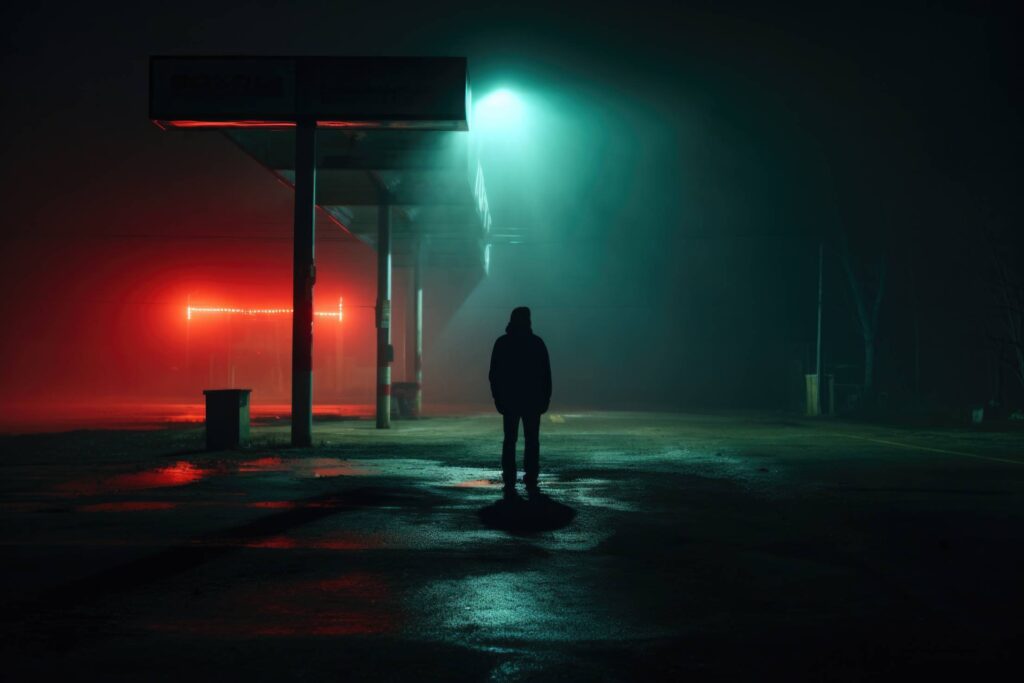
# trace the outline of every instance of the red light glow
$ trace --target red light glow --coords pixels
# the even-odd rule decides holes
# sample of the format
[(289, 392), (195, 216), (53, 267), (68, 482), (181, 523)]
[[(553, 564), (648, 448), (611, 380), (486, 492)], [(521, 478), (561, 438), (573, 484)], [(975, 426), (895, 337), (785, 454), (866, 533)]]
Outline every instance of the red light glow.
[(210, 129), (233, 128), (293, 128), (296, 124), (292, 121), (237, 120), (233, 121), (184, 120), (171, 120), (169, 121), (156, 121), (157, 125), (163, 128), (177, 128), (186, 129), (205, 128)]
[[(186, 320), (192, 320), (195, 314), (217, 314), (259, 316), (290, 315), (294, 312), (292, 308), (254, 308), (250, 309), (244, 308), (193, 306), (190, 304), (186, 306)], [(339, 297), (337, 311), (318, 311), (313, 314), (319, 317), (336, 318), (340, 323), (343, 319), (343, 298)]]
[[(220, 121), (208, 120), (160, 120), (153, 123), (164, 129), (170, 128), (187, 129), (222, 129), (253, 128), (272, 129), (293, 128), (297, 125), (295, 121), (241, 120)], [(317, 126), (323, 128), (360, 129), (387, 127), (381, 122), (365, 121), (326, 120), (317, 122)]]
[(318, 121), (316, 126), (324, 128), (379, 128), (384, 127), (383, 123), (370, 121), (350, 121), (328, 120), (326, 121)]

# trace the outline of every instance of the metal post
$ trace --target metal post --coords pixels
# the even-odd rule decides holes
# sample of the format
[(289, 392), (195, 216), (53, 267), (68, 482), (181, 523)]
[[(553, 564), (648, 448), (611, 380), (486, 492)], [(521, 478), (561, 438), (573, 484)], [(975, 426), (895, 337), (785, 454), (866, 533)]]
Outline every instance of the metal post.
[(235, 388), (235, 371), (234, 360), (232, 352), (233, 336), (233, 323), (232, 316), (227, 316), (227, 325), (228, 331), (226, 337), (226, 356), (227, 388)]
[(292, 409), (291, 442), (294, 447), (312, 446), (312, 360), (313, 338), (313, 289), (316, 277), (314, 256), (316, 177), (316, 122), (309, 120), (299, 120), (296, 127), (293, 280), (292, 355)]
[(187, 296), (187, 314), (186, 321), (185, 344), (185, 350), (184, 375), (186, 383), (186, 386), (191, 386), (190, 377), (190, 348), (191, 297), (190, 292)]
[(412, 371), (410, 380), (416, 384), (413, 412), (414, 416), (419, 417), (422, 409), (422, 362), (423, 342), (422, 319), (422, 300), (423, 296), (421, 274), (421, 247), (417, 242), (412, 271), (410, 296), (409, 331), (409, 351), (408, 355), (411, 362), (407, 367), (411, 367)]
[(343, 397), (345, 389), (345, 343), (344, 328), (341, 327), (345, 317), (344, 299), (338, 296), (338, 325), (335, 329), (334, 335), (335, 367), (339, 401)]
[(821, 414), (822, 376), (822, 364), (821, 360), (822, 348), (822, 313), (823, 291), (823, 242), (819, 242), (819, 269), (817, 307), (816, 362), (816, 377), (817, 389), (816, 394), (818, 402), (817, 410), (813, 414)]
[(383, 190), (382, 197), (378, 212), (378, 293), (376, 305), (377, 340), (377, 385), (376, 424), (377, 428), (390, 428), (391, 424), (390, 403), (391, 385), (391, 363), (393, 353), (390, 334), (391, 311), (391, 212), (389, 199)]

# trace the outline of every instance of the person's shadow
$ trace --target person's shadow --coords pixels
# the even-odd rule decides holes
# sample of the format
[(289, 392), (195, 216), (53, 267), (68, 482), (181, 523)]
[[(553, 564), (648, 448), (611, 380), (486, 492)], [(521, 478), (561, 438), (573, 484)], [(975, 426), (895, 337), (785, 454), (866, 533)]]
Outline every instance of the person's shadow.
[(574, 520), (576, 512), (573, 508), (558, 502), (535, 489), (525, 499), (514, 492), (505, 494), (503, 499), (478, 510), (478, 515), (485, 526), (515, 534), (527, 534), (564, 528)]

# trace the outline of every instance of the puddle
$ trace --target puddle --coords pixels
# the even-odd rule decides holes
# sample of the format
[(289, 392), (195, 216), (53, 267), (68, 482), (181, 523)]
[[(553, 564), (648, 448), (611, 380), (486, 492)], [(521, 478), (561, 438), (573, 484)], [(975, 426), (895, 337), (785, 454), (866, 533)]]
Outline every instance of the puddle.
[(365, 476), (376, 472), (371, 468), (355, 466), (348, 462), (334, 458), (311, 458), (304, 462), (305, 467), (294, 470), (298, 476), (303, 476), (304, 470), (311, 471), (313, 477), (320, 478), (347, 476)]
[[(162, 488), (182, 487), (212, 476), (285, 473), (300, 478), (328, 478), (350, 476), (365, 476), (378, 473), (374, 468), (354, 464), (346, 460), (331, 457), (286, 459), (278, 456), (268, 456), (236, 463), (230, 462), (221, 462), (208, 466), (201, 466), (188, 461), (178, 461), (172, 465), (134, 472), (78, 479), (60, 484), (55, 489), (59, 494), (82, 496), (104, 495)], [(275, 507), (269, 503), (263, 507)]]
[(498, 482), (486, 479), (475, 479), (473, 480), (463, 481), (452, 484), (450, 486), (458, 488), (499, 488), (500, 484)]
[(300, 478), (324, 478), (346, 476), (364, 476), (375, 474), (376, 470), (372, 468), (354, 464), (349, 461), (337, 458), (327, 457), (295, 458), (289, 459), (273, 456), (243, 462), (238, 465), (238, 472), (247, 474), (256, 473), (266, 473), (289, 472)]
[(76, 480), (58, 485), (57, 492), (74, 495), (94, 495), (118, 493), (160, 488), (177, 487), (188, 485), (210, 476), (215, 470), (201, 468), (187, 461), (179, 461), (172, 465), (143, 471)]

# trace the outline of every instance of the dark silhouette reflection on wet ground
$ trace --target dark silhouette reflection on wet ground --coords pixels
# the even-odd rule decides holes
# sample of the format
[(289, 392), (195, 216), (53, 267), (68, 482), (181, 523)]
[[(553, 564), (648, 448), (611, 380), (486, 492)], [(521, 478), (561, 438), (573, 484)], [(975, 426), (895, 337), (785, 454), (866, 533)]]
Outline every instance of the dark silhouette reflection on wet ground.
[(561, 503), (538, 491), (533, 491), (525, 498), (514, 492), (505, 494), (503, 499), (478, 510), (478, 515), (485, 526), (515, 534), (527, 534), (564, 528), (575, 518), (576, 512), (573, 508)]

